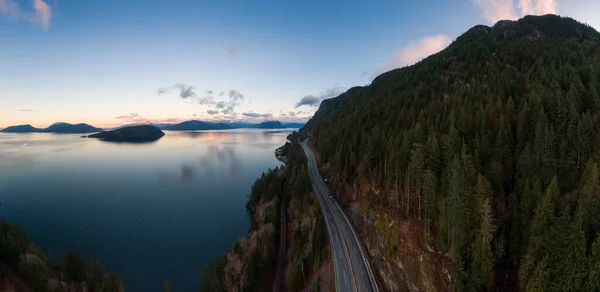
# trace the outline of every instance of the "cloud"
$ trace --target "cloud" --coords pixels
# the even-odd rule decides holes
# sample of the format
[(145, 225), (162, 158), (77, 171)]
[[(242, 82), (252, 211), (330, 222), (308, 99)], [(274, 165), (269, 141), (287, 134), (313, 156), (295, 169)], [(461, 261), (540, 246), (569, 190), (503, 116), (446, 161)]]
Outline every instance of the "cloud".
[(404, 47), (396, 51), (384, 66), (377, 70), (373, 76), (373, 78), (382, 73), (398, 68), (414, 64), (424, 58), (440, 51), (446, 47), (451, 42), (451, 38), (445, 35), (437, 35), (425, 37), (415, 42), (410, 43)]
[(115, 119), (131, 119), (140, 118), (140, 115), (137, 113), (132, 113), (128, 115), (123, 115), (115, 117)]
[(523, 15), (535, 15), (556, 14), (557, 12), (557, 7), (556, 0), (519, 0), (518, 7), (520, 8)]
[(471, 0), (482, 10), (484, 19), (489, 22), (494, 23), (500, 20), (512, 20), (518, 18), (517, 14), (515, 12), (513, 0)]
[(51, 21), (52, 15), (52, 8), (46, 3), (42, 0), (33, 0), (33, 11), (28, 11), (24, 10), (20, 7), (18, 2), (14, 0), (0, 0), (0, 14), (4, 14), (7, 18), (12, 19), (18, 19), (41, 25), (44, 30), (48, 28)]
[(300, 101), (296, 103), (295, 108), (297, 108), (303, 106), (317, 107), (320, 103), (322, 100), (338, 96), (339, 95), (344, 92), (344, 88), (337, 86), (334, 87), (326, 90), (320, 94), (315, 96), (316, 95), (308, 95), (303, 97)]
[(317, 97), (313, 95), (309, 95), (304, 97), (294, 106), (297, 108), (301, 106), (307, 105), (308, 106), (313, 106), (315, 107), (319, 105), (321, 100)]
[(211, 115), (215, 115), (219, 113), (219, 111), (215, 110), (207, 110), (207, 113)]
[(237, 45), (227, 45), (229, 46), (222, 47), (219, 49), (219, 53), (222, 58), (230, 61), (236, 59), (239, 51), (239, 46)]
[(198, 97), (194, 87), (183, 83), (178, 83), (173, 85), (157, 89), (157, 94), (159, 95), (166, 94), (174, 91), (177, 92), (178, 96), (184, 99), (189, 99), (193, 101), (197, 101), (197, 103), (201, 105), (214, 104), (216, 103), (214, 99), (212, 90), (207, 90), (205, 97)]
[(37, 110), (33, 109), (21, 109), (17, 111), (21, 112), (37, 112)]
[(241, 114), (244, 115), (242, 116), (253, 118), (270, 118), (274, 116), (270, 113), (267, 113), (263, 114), (251, 112), (246, 112)]
[(48, 4), (41, 0), (34, 0), (34, 8), (36, 12), (36, 18), (40, 20), (40, 24), (45, 28), (47, 29), (50, 23), (52, 15), (52, 10), (50, 6)]
[(228, 91), (229, 100), (228, 102), (224, 101), (219, 101), (221, 102), (216, 103), (216, 107), (223, 110), (220, 112), (226, 115), (230, 115), (235, 114), (235, 110), (241, 103), (244, 99), (244, 95), (238, 91), (233, 89)]
[(151, 124), (152, 123), (160, 124), (163, 123), (179, 123), (185, 121), (185, 119), (179, 118), (168, 118), (164, 119), (152, 120)]
[[(556, 0), (470, 0), (480, 8), (483, 13), (483, 18), (490, 23), (495, 23), (501, 20), (515, 20), (523, 16), (528, 15), (555, 14), (557, 13), (557, 9)], [(515, 7), (515, 1), (517, 2)]]
[(214, 104), (216, 103), (213, 96), (208, 95), (206, 96), (198, 99), (198, 104), (203, 105), (210, 104)]
[(196, 117), (198, 115), (196, 114), (192, 114), (193, 117)]
[(181, 83), (179, 83), (174, 85), (166, 87), (160, 88), (157, 90), (157, 94), (162, 95), (160, 94), (165, 94), (174, 91), (178, 91), (179, 93), (178, 92), (179, 97), (185, 99), (197, 96), (195, 92), (194, 91), (194, 87), (192, 86)]
[(157, 94), (160, 95), (175, 91), (181, 98), (196, 101), (198, 104), (203, 105), (215, 106), (216, 108), (221, 110), (220, 112), (225, 115), (235, 115), (236, 108), (240, 106), (244, 99), (244, 95), (240, 92), (234, 89), (229, 90), (228, 92), (222, 91), (218, 94), (223, 97), (226, 93), (229, 99), (224, 101), (223, 100), (216, 102), (214, 95), (215, 91), (211, 90), (207, 90), (204, 97), (198, 97), (193, 86), (181, 83), (170, 86), (157, 89)]
[(176, 118), (154, 119), (149, 119), (140, 115), (141, 114), (135, 113), (131, 113), (127, 115), (121, 115), (114, 118), (116, 119), (123, 120), (128, 123), (139, 124), (155, 124), (174, 123), (178, 123), (184, 121), (186, 120), (184, 119), (180, 118)]

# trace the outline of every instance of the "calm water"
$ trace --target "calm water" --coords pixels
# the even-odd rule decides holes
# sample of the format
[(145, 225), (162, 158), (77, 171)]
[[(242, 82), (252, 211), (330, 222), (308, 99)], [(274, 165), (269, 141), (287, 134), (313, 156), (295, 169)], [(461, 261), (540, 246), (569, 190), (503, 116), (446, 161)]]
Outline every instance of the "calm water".
[(273, 156), (273, 150), (283, 144), (289, 131), (236, 130), (192, 133), (170, 132), (157, 142), (150, 144), (117, 144), (82, 138), (77, 135), (33, 134), (0, 134), (0, 214), (21, 224), (35, 243), (47, 253), (51, 250), (59, 256), (67, 249), (79, 246), (85, 257), (92, 257), (103, 263), (108, 270), (115, 269), (123, 279), (127, 291), (161, 291), (164, 280), (168, 279), (174, 291), (195, 291), (204, 265), (208, 260), (230, 247), (236, 239), (245, 235), (249, 227), (248, 217), (244, 206), (252, 184), (264, 170), (280, 165)]

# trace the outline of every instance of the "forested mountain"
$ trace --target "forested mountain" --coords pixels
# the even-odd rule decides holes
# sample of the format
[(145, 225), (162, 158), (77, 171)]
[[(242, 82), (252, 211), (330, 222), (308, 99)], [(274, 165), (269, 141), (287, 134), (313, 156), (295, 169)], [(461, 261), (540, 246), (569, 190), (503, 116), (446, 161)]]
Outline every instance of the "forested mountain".
[(94, 127), (90, 125), (83, 123), (73, 124), (58, 122), (53, 124), (47, 128), (41, 130), (42, 132), (71, 134), (78, 133), (87, 133), (98, 132), (102, 131), (102, 129)]
[(10, 126), (0, 130), (0, 132), (13, 133), (28, 133), (41, 132), (42, 130), (43, 129), (36, 128), (28, 124), (24, 125), (20, 125)]
[[(502, 21), (491, 27), (477, 25), (459, 37), (444, 50), (412, 66), (390, 71), (379, 76), (368, 86), (353, 88), (335, 98), (323, 101), (318, 111), (302, 130), (310, 139), (319, 154), (319, 162), (332, 177), (332, 184), (350, 186), (359, 191), (354, 194), (338, 192), (339, 199), (349, 205), (356, 201), (368, 202), (362, 213), (377, 210), (391, 215), (389, 227), (400, 221), (410, 221), (423, 227), (422, 239), (437, 250), (448, 253), (452, 263), (452, 282), (456, 291), (476, 291), (501, 287), (531, 291), (599, 291), (600, 286), (600, 191), (598, 168), (600, 153), (600, 34), (591, 27), (569, 18), (547, 15), (526, 17), (517, 21)], [(404, 239), (391, 236), (382, 241), (388, 252), (372, 256), (387, 259), (402, 256), (403, 251), (397, 248)], [(376, 224), (372, 222), (360, 227), (362, 235)]]
[(103, 130), (84, 123), (74, 124), (65, 123), (61, 122), (57, 122), (46, 128), (42, 129), (34, 127), (28, 124), (24, 125), (10, 126), (0, 131), (0, 132), (13, 133), (56, 133), (67, 134), (86, 133), (99, 132)]

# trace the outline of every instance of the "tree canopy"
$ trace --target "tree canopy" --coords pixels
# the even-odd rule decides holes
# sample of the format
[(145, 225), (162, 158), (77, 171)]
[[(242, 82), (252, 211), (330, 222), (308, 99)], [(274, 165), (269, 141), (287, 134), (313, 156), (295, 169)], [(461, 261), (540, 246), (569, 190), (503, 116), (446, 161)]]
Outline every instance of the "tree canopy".
[(599, 270), (597, 249), (600, 226), (600, 193), (597, 162), (600, 155), (600, 34), (589, 26), (569, 18), (548, 15), (526, 17), (517, 21), (502, 21), (491, 27), (477, 25), (459, 37), (444, 50), (412, 66), (386, 72), (374, 79), (370, 85), (352, 88), (338, 97), (323, 101), (318, 111), (300, 132), (310, 136), (322, 163), (327, 165), (346, 184), (373, 185), (393, 196), (393, 190), (402, 190), (395, 204), (380, 203), (406, 218), (423, 222), (427, 227), (427, 235), (440, 251), (449, 251), (454, 267), (453, 283), (457, 291), (479, 291), (493, 286), (535, 291), (577, 291), (597, 289)]

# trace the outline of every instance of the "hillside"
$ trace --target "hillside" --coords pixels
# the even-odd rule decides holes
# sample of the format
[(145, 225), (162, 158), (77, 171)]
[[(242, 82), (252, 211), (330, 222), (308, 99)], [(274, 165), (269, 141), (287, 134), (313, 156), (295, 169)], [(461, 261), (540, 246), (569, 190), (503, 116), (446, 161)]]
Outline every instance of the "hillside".
[(135, 143), (150, 142), (155, 141), (159, 139), (165, 135), (161, 130), (153, 126), (145, 125), (140, 126), (133, 126), (125, 127), (115, 130), (109, 131), (105, 131), (87, 136), (89, 138), (98, 138), (104, 141), (113, 142), (128, 142)]
[(576, 291), (597, 291), (600, 287), (600, 194), (598, 171), (600, 136), (600, 34), (590, 27), (569, 18), (547, 15), (526, 17), (517, 21), (502, 21), (491, 27), (477, 25), (459, 37), (448, 48), (414, 65), (384, 73), (367, 86), (353, 88), (335, 98), (323, 101), (318, 111), (301, 131), (309, 135), (318, 153), (322, 172), (330, 176), (337, 200), (344, 203), (369, 251), (374, 266), (386, 289), (426, 289), (445, 278), (436, 266), (443, 267), (445, 261), (451, 262), (450, 277), (456, 291), (473, 291), (496, 288), (535, 291), (563, 290)]
[(54, 291), (58, 292), (77, 291), (88, 291), (123, 292), (123, 285), (118, 275), (113, 271), (106, 273), (104, 267), (94, 259), (85, 260), (77, 249), (66, 251), (62, 258), (58, 258), (53, 254), (46, 256), (38, 247), (34, 245), (19, 225), (8, 221), (3, 216), (0, 220), (0, 291)]
[[(284, 264), (281, 277), (282, 291), (332, 291), (334, 286), (333, 275), (333, 265), (331, 259), (326, 227), (317, 199), (312, 192), (310, 181), (307, 170), (306, 159), (298, 141), (300, 136), (295, 132), (288, 136), (288, 141), (279, 153), (285, 157), (288, 163), (263, 173), (253, 185), (246, 206), (250, 215), (250, 229), (247, 236), (237, 241), (229, 251), (215, 260), (210, 261), (204, 269), (199, 291), (271, 291), (276, 277), (279, 241), (281, 234), (281, 216), (287, 219), (286, 229), (287, 239)], [(281, 203), (287, 206), (282, 213)]]

